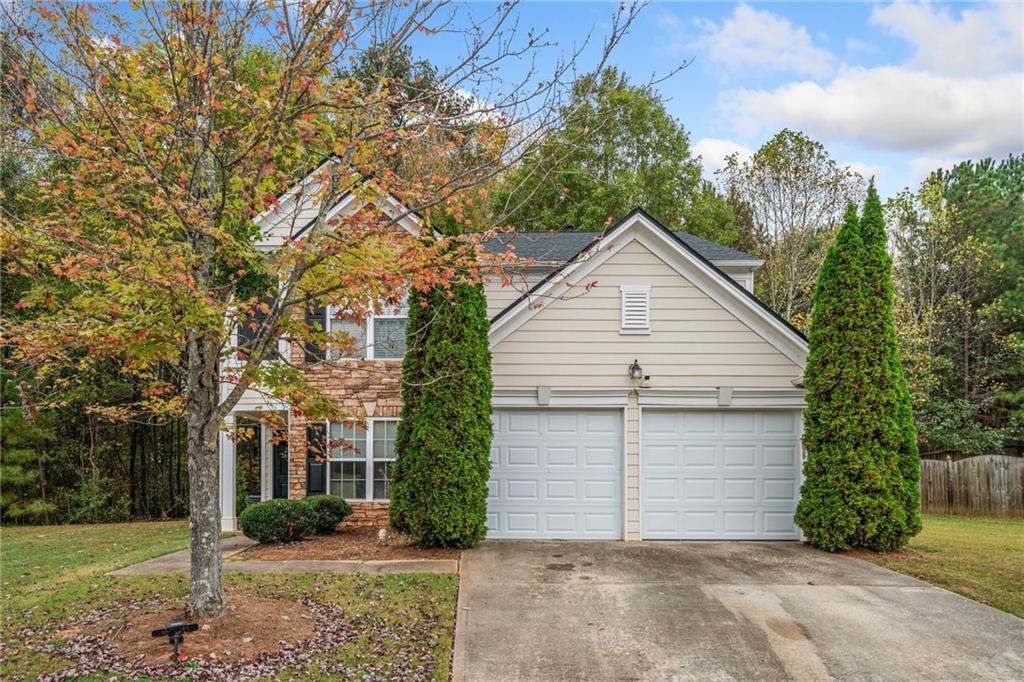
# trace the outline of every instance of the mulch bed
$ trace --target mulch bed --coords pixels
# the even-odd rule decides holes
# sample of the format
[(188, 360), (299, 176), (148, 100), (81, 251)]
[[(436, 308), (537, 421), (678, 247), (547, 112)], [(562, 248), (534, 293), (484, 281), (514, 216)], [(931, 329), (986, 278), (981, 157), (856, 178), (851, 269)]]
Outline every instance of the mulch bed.
[(377, 531), (372, 529), (342, 529), (330, 535), (312, 537), (293, 543), (260, 545), (233, 556), (227, 561), (252, 560), (269, 560), (273, 561), (294, 560), (404, 560), (429, 559), (456, 560), (460, 558), (461, 551), (453, 549), (432, 549), (419, 546), (407, 536), (389, 530), (385, 540), (380, 540)]
[(243, 680), (276, 674), (285, 667), (308, 661), (312, 656), (332, 650), (360, 634), (351, 625), (340, 606), (306, 599), (271, 598), (236, 592), (229, 595), (228, 613), (211, 623), (200, 623), (200, 631), (186, 634), (179, 661), (170, 661), (171, 648), (166, 639), (153, 639), (151, 631), (175, 620), (184, 620), (183, 601), (163, 599), (130, 602), (92, 612), (62, 624), (63, 629), (55, 633), (25, 633), (33, 650), (74, 660), (72, 667), (37, 678), (44, 682), (71, 680), (94, 674), (117, 674), (131, 679), (181, 677), (199, 680)]

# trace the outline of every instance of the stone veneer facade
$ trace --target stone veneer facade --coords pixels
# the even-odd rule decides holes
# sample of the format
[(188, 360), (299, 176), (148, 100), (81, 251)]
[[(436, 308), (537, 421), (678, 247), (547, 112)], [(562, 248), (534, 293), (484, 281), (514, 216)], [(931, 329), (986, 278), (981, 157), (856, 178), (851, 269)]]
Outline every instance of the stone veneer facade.
[[(401, 360), (337, 360), (306, 364), (306, 373), (313, 387), (325, 395), (333, 397), (347, 415), (359, 419), (371, 418), (398, 417), (401, 409)], [(306, 497), (306, 428), (308, 421), (302, 413), (293, 409), (290, 416), (289, 438), (290, 498)], [(386, 527), (388, 518), (388, 502), (350, 502), (354, 513), (342, 525), (351, 527), (372, 528)], [(292, 363), (301, 364), (304, 360), (303, 348), (297, 344), (292, 344)]]

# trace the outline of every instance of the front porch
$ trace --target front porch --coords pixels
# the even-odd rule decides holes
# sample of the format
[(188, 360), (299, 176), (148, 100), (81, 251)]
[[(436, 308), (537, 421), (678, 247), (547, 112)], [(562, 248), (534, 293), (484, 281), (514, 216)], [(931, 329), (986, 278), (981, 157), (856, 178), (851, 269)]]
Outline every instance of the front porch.
[(288, 498), (291, 479), (288, 438), (289, 413), (286, 409), (276, 410), (239, 410), (229, 416), (220, 437), (219, 451), (221, 527), (225, 532), (238, 530), (237, 517), (246, 504), (271, 499)]
[[(308, 424), (294, 422), (288, 409), (283, 408), (237, 410), (230, 415), (221, 434), (219, 447), (221, 527), (223, 531), (238, 531), (238, 516), (247, 504), (273, 499), (301, 498), (307, 495), (330, 493), (344, 495), (354, 512), (345, 521), (343, 527), (374, 529), (388, 526), (388, 503), (386, 499), (366, 499), (373, 497), (373, 465), (366, 468), (370, 474), (369, 485), (355, 491), (366, 494), (357, 498), (345, 492), (347, 482), (331, 476), (328, 458), (309, 454), (306, 447)], [(392, 443), (394, 434), (378, 424), (378, 450)], [(370, 420), (366, 437), (359, 439), (363, 446), (374, 441), (372, 434), (376, 420)], [(382, 467), (391, 459), (377, 460), (377, 466)], [(377, 483), (382, 484), (385, 480), (378, 476)], [(373, 464), (372, 448), (368, 450)]]

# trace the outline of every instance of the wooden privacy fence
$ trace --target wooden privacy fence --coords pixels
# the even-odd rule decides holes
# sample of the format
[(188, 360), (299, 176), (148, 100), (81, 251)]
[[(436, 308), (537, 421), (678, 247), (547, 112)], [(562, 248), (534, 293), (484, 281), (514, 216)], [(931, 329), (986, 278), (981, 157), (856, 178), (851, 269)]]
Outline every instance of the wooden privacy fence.
[(983, 455), (955, 461), (925, 459), (921, 461), (921, 477), (922, 511), (927, 513), (987, 514), (998, 515), (1024, 515), (1024, 458), (1001, 455)]

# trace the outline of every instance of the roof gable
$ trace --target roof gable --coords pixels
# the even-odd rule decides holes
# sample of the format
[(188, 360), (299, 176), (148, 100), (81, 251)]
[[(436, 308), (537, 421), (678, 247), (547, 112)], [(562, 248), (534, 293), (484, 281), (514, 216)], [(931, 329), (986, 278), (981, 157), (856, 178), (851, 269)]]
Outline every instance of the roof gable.
[(692, 282), (798, 365), (803, 366), (806, 360), (807, 344), (805, 336), (683, 240), (641, 209), (637, 208), (620, 221), (601, 239), (590, 243), (565, 264), (548, 275), (519, 299), (493, 318), (491, 328), (491, 344), (492, 348), (544, 308), (549, 301), (558, 299), (576, 286), (584, 286), (588, 275), (634, 240), (638, 240), (684, 277)]
[(332, 155), (321, 162), (290, 189), (279, 197), (277, 202), (252, 220), (260, 227), (261, 237), (257, 245), (266, 248), (276, 248), (292, 240), (297, 239), (314, 227), (320, 221), (327, 221), (337, 216), (352, 213), (372, 202), (386, 215), (415, 237), (420, 234), (422, 223), (420, 217), (408, 209), (393, 194), (376, 189), (371, 177), (352, 174), (350, 187), (340, 194), (329, 209), (321, 214), (320, 186), (322, 174), (339, 161)]

